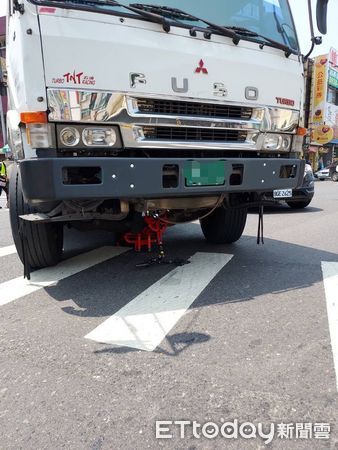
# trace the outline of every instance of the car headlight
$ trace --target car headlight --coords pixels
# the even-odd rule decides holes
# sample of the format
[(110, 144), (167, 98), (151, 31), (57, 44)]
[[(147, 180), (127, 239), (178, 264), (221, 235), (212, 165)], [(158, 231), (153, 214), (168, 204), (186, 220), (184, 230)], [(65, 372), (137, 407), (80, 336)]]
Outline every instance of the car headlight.
[(263, 145), (262, 146), (264, 150), (281, 151), (287, 151), (290, 149), (291, 141), (291, 136), (288, 135), (268, 133), (264, 135)]
[(80, 141), (80, 134), (78, 130), (74, 127), (66, 127), (61, 130), (59, 137), (60, 135), (60, 140), (63, 145), (67, 147), (73, 147), (78, 145)]
[(312, 168), (310, 164), (305, 164), (305, 174), (308, 173), (313, 174), (313, 172)]
[(94, 152), (96, 148), (104, 149), (104, 148), (116, 150), (122, 150), (123, 148), (118, 127), (110, 125), (111, 126), (98, 125), (94, 126), (86, 125), (67, 125), (57, 124), (57, 140), (58, 148), (69, 148), (80, 149), (91, 148)]
[(313, 172), (312, 168), (310, 164), (305, 164), (304, 175), (304, 182), (308, 182), (310, 184), (308, 185), (313, 185), (314, 183), (315, 178)]
[(111, 147), (115, 145), (117, 139), (116, 132), (113, 128), (97, 127), (88, 127), (83, 130), (82, 135), (82, 139), (83, 143), (87, 146)]

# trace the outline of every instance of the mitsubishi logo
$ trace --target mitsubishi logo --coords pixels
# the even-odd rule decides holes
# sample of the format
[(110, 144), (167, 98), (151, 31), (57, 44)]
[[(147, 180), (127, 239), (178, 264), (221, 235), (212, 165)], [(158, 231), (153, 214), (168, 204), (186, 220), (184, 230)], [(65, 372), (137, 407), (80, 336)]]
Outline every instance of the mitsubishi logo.
[(196, 68), (195, 73), (201, 73), (201, 72), (205, 74), (208, 74), (208, 70), (204, 67), (204, 63), (202, 59), (199, 62), (199, 66)]

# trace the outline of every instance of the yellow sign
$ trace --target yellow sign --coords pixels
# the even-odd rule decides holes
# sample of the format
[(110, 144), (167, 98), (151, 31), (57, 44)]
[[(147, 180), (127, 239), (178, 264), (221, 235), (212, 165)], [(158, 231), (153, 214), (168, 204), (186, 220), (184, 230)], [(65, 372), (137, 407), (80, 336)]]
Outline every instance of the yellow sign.
[(314, 89), (313, 96), (314, 96), (313, 120), (314, 123), (324, 123), (324, 112), (326, 96), (327, 86), (327, 81), (326, 76), (328, 59), (327, 59), (326, 55), (315, 57)]
[(315, 128), (312, 132), (311, 137), (311, 141), (320, 144), (324, 145), (326, 144), (332, 140), (334, 136), (334, 129), (328, 126), (324, 125), (323, 126), (319, 126)]

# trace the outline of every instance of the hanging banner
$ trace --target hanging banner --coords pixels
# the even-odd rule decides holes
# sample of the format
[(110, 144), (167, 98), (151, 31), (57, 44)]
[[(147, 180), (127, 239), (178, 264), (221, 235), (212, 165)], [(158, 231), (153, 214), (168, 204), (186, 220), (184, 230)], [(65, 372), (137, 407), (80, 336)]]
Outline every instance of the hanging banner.
[(325, 125), (323, 127), (322, 125), (313, 129), (311, 135), (311, 141), (319, 144), (324, 145), (328, 143), (332, 140), (334, 136), (334, 132), (333, 128)]
[(312, 122), (315, 124), (324, 124), (325, 105), (327, 92), (327, 71), (328, 55), (323, 55), (315, 58), (314, 63), (314, 85), (312, 115)]

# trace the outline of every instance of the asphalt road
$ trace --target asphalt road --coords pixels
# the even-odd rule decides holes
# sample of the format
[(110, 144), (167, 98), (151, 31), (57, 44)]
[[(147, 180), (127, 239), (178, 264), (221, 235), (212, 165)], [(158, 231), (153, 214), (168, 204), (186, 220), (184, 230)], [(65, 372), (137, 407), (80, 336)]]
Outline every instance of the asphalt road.
[[(0, 450), (15, 449), (179, 449), (266, 448), (263, 438), (228, 437), (220, 435), (212, 440), (187, 425), (182, 439), (178, 425), (167, 425), (171, 439), (156, 439), (155, 420), (213, 422), (221, 428), (223, 422), (263, 424), (266, 430), (281, 423), (290, 424), (289, 431), (294, 427), (294, 439), (281, 438), (276, 432), (270, 448), (325, 449), (338, 447), (337, 382), (334, 365), (338, 344), (334, 328), (334, 309), (328, 314), (327, 303), (332, 292), (324, 289), (322, 262), (336, 263), (324, 267), (338, 268), (338, 182), (316, 182), (316, 195), (310, 206), (300, 213), (284, 206), (268, 210), (265, 215), (265, 245), (256, 245), (257, 215), (250, 213), (243, 237), (237, 244), (214, 247), (205, 242), (198, 224), (177, 226), (166, 232), (165, 243), (170, 257), (191, 258), (191, 264), (177, 268), (170, 266), (157, 266), (141, 269), (134, 265), (148, 257), (130, 251), (114, 256), (110, 234), (67, 232), (64, 257), (76, 258), (62, 263), (57, 271), (37, 275), (29, 286), (21, 280), (22, 266), (12, 247), (8, 211), (0, 210)], [(331, 426), (330, 439), (320, 439), (323, 423)]]

